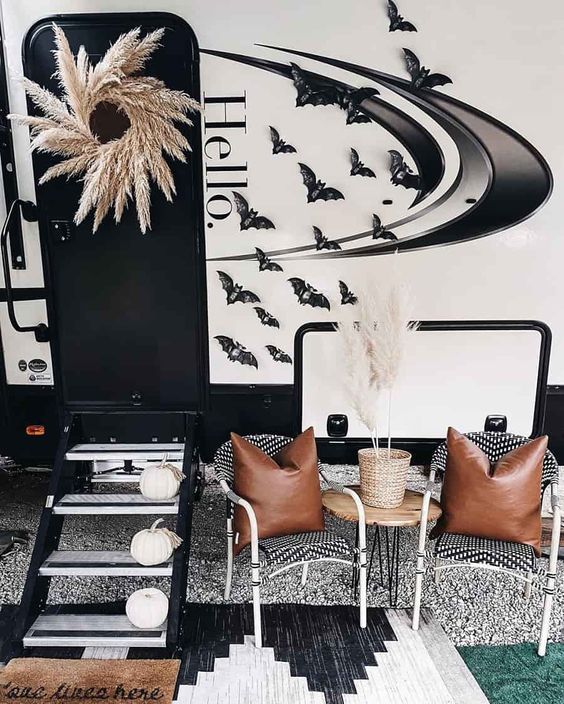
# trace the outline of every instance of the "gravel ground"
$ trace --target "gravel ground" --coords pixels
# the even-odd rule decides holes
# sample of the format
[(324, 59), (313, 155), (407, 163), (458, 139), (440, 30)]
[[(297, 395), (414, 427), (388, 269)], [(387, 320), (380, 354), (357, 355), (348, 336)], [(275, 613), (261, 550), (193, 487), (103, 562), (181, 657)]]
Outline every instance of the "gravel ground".
[[(509, 577), (487, 571), (461, 569), (444, 573), (440, 585), (436, 586), (430, 576), (424, 580), (423, 605), (430, 607), (446, 632), (456, 645), (497, 644), (533, 641), (537, 638), (540, 621), (541, 593), (534, 589), (529, 603), (522, 599), (522, 585)], [(208, 482), (202, 501), (195, 506), (188, 586), (188, 600), (221, 603), (225, 573), (225, 501), (209, 469)], [(312, 566), (306, 587), (301, 589), (299, 568), (265, 582), (262, 591), (262, 601), (319, 604), (350, 603), (350, 568), (330, 563)], [(61, 549), (127, 549), (132, 535), (152, 521), (147, 517), (68, 517), (61, 540)], [(21, 474), (0, 475), (0, 528), (27, 528), (33, 536), (36, 530), (47, 487), (47, 475)], [(50, 593), (50, 603), (112, 601), (123, 599), (140, 586), (158, 585), (168, 592), (168, 580), (155, 578), (53, 578)], [(17, 603), (21, 595), (32, 547), (18, 547), (0, 561), (0, 604)], [(417, 533), (415, 529), (403, 529), (400, 547), (400, 573), (398, 608), (412, 605)], [(560, 561), (557, 576), (557, 600), (553, 611), (551, 639), (564, 642), (564, 564)], [(250, 601), (248, 557), (243, 553), (236, 562), (231, 600), (235, 602)], [(368, 589), (369, 606), (387, 606), (388, 592), (378, 584), (378, 574), (374, 571)], [(348, 466), (329, 466), (327, 476), (346, 482), (355, 482), (357, 468)], [(354, 541), (353, 524), (329, 517), (328, 527)], [(408, 487), (415, 489), (423, 488), (425, 480), (417, 468), (413, 468)]]

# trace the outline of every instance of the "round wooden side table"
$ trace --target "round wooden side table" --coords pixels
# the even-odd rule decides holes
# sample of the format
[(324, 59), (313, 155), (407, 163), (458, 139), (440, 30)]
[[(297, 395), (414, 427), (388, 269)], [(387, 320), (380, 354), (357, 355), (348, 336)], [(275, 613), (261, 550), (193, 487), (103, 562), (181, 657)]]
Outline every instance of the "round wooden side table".
[[(397, 604), (400, 534), (398, 529), (406, 527), (415, 527), (419, 525), (423, 498), (423, 494), (410, 490), (406, 490), (403, 503), (396, 508), (390, 509), (372, 507), (364, 504), (366, 525), (376, 527), (371, 550), (368, 572), (369, 581), (372, 570), (376, 546), (378, 546), (378, 555), (381, 585), (384, 586), (384, 572), (383, 565), (385, 556), (388, 589), (390, 606), (395, 608)], [(349, 495), (332, 490), (327, 490), (322, 493), (322, 503), (325, 510), (331, 515), (347, 521), (358, 522), (358, 517), (354, 501)], [(437, 520), (442, 513), (440, 505), (435, 499), (431, 498), (428, 517), (429, 522)], [(350, 488), (359, 493), (359, 486), (350, 486)], [(384, 535), (380, 535), (382, 528)]]

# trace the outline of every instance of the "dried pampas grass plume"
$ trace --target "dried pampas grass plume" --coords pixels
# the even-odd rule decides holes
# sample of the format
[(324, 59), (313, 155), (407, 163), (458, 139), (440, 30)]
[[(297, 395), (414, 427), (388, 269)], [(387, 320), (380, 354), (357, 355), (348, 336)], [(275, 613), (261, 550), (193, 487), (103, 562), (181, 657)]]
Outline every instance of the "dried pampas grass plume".
[(356, 307), (356, 321), (339, 321), (337, 328), (344, 357), (344, 382), (351, 405), (360, 420), (369, 430), (374, 448), (377, 452), (378, 440), (378, 403), (382, 392), (388, 391), (388, 422), (387, 443), (389, 452), (391, 444), (392, 392), (400, 371), (409, 337), (420, 325), (412, 320), (412, 301), (410, 292), (406, 284), (392, 283), (387, 291), (374, 286), (358, 293), (358, 303)]
[[(30, 148), (62, 157), (61, 161), (47, 170), (40, 179), (41, 184), (61, 176), (82, 178), (84, 185), (74, 221), (78, 225), (94, 211), (93, 232), (113, 207), (115, 223), (119, 223), (129, 199), (135, 201), (140, 228), (144, 234), (150, 228), (150, 191), (152, 179), (170, 202), (176, 192), (172, 173), (164, 155), (185, 162), (190, 145), (175, 124), (193, 125), (187, 114), (201, 110), (200, 104), (184, 92), (168, 89), (162, 81), (152, 77), (135, 75), (143, 69), (147, 60), (159, 46), (164, 30), (158, 29), (142, 37), (140, 27), (119, 37), (94, 67), (82, 46), (75, 59), (63, 30), (54, 23), (56, 76), (61, 88), (62, 99), (28, 79), (24, 79), (25, 91), (44, 116), (8, 115), (14, 120), (29, 127), (32, 139)], [(115, 109), (122, 120), (129, 124), (121, 136), (104, 142), (92, 129), (92, 116), (97, 107), (110, 105)]]

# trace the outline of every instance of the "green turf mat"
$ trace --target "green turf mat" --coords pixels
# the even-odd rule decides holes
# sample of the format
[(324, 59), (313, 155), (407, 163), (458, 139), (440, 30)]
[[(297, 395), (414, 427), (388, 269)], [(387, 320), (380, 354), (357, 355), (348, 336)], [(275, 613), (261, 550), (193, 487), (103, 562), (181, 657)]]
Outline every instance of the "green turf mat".
[(546, 657), (541, 658), (536, 654), (537, 644), (525, 643), (516, 645), (460, 647), (459, 652), (486, 695), (492, 704), (564, 704), (564, 643), (548, 644)]

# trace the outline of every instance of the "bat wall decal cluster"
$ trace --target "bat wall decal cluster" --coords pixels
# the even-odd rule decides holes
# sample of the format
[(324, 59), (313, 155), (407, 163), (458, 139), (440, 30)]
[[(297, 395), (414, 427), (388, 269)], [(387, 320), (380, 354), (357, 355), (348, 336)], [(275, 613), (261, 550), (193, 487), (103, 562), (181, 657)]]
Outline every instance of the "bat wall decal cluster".
[(371, 122), (374, 118), (362, 111), (361, 105), (364, 100), (379, 94), (378, 90), (373, 87), (352, 88), (347, 86), (330, 85), (308, 74), (295, 63), (290, 63), (292, 79), (297, 92), (296, 101), (296, 107), (303, 107), (307, 105), (318, 106), (334, 105), (346, 112), (346, 125)]
[[(346, 125), (376, 122), (373, 99), (381, 93), (373, 86), (356, 87), (347, 85), (303, 69), (297, 63), (289, 62), (289, 75), (296, 91), (295, 106), (301, 108), (308, 106), (333, 106), (344, 113)], [(410, 78), (410, 91), (430, 90), (453, 82), (446, 74), (430, 72), (411, 49), (403, 48), (403, 54), (406, 68)], [(310, 166), (296, 159), (306, 192), (307, 203), (346, 200), (343, 192), (321, 180)], [(388, 153), (390, 158), (390, 182), (394, 185), (424, 193), (423, 171), (416, 173), (406, 162), (401, 152), (392, 148)], [(253, 230), (277, 230), (274, 221), (253, 208), (241, 193), (233, 191), (234, 204), (240, 220), (239, 229), (243, 231)], [(300, 306), (308, 306), (321, 312), (331, 310), (331, 303), (328, 297), (301, 277), (291, 276), (287, 280)], [(234, 338), (218, 334), (215, 338), (230, 361), (258, 369), (258, 357)], [(236, 303), (261, 303), (260, 296), (233, 280), (227, 272), (217, 271), (228, 305)], [(271, 152), (277, 162), (280, 156), (298, 154), (301, 149), (283, 138), (278, 127), (268, 124)], [(394, 0), (385, 0), (389, 23), (388, 32), (417, 32), (417, 27), (402, 16)], [(284, 262), (284, 267), (270, 257), (280, 255), (280, 251), (270, 252), (270, 256), (260, 247), (254, 246), (258, 272), (282, 272), (290, 265)], [(377, 179), (376, 171), (363, 162), (357, 149), (351, 146), (348, 151), (350, 162), (349, 175), (372, 179)], [(318, 226), (312, 225), (316, 252), (339, 252), (342, 248), (340, 242), (326, 237)], [(281, 328), (281, 322), (263, 304), (253, 306), (259, 324), (272, 332)], [(372, 236), (373, 240), (398, 241), (397, 235), (386, 227), (378, 214), (372, 212)], [(358, 297), (345, 281), (338, 279), (338, 303), (343, 306), (358, 304)], [(277, 345), (269, 344), (263, 346), (274, 363), (292, 364), (292, 357)]]

